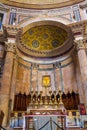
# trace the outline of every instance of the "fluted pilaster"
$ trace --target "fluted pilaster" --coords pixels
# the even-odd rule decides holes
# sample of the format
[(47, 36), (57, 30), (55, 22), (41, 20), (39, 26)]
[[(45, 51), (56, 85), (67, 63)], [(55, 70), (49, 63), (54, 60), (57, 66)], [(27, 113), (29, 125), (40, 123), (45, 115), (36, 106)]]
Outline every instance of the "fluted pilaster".
[(85, 49), (84, 42), (83, 40), (80, 40), (76, 41), (77, 52), (78, 56), (80, 69), (82, 81), (83, 87), (84, 96), (86, 109), (87, 109), (87, 57)]
[(6, 55), (5, 59), (4, 70), (2, 80), (1, 93), (0, 98), (1, 96), (1, 106), (0, 107), (2, 111), (3, 109), (4, 115), (5, 113), (3, 124), (5, 127), (7, 124), (8, 118), (8, 114), (10, 102), (10, 98), (11, 86), (13, 71), (13, 64), (14, 66), (13, 61), (15, 53), (15, 44), (11, 43), (6, 43)]

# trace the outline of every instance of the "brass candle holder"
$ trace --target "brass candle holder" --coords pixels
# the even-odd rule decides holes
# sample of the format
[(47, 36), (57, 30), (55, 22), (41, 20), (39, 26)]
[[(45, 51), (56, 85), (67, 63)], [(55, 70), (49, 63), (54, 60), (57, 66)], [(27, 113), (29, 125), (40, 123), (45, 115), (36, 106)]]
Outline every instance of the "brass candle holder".
[(31, 95), (31, 100), (30, 104), (32, 107), (33, 103), (33, 93), (35, 92), (31, 91), (30, 93)]
[(54, 91), (54, 106), (56, 110), (58, 108), (58, 104), (56, 96), (56, 91)]
[(36, 98), (35, 102), (34, 106), (35, 104), (35, 108), (38, 108), (38, 91), (35, 91)]
[(48, 105), (47, 94), (45, 97), (44, 105), (47, 106)]
[(49, 105), (52, 105), (53, 104), (52, 101), (51, 97), (52, 93), (52, 91), (49, 91), (50, 97)]
[(44, 92), (40, 91), (40, 96), (41, 94), (40, 101), (40, 105), (43, 105), (42, 93)]
[(59, 96), (60, 96), (59, 100), (59, 104), (63, 104), (62, 97), (62, 93), (63, 92), (59, 91)]
[(59, 100), (58, 109), (59, 109), (63, 112), (64, 111), (66, 111), (66, 107), (65, 109), (62, 99), (62, 93), (63, 92), (59, 91), (59, 96), (60, 96)]

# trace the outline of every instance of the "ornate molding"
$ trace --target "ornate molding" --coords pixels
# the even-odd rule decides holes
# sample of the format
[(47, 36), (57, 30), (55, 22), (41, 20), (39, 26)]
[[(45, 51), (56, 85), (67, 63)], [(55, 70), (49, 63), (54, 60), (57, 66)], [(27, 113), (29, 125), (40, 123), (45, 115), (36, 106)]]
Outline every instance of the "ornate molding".
[(85, 45), (83, 40), (77, 40), (79, 41), (75, 41), (75, 46), (77, 50), (84, 49), (85, 49)]
[(38, 69), (39, 65), (40, 64), (32, 63), (31, 66), (32, 68), (37, 69)]
[(13, 38), (17, 40), (18, 39), (20, 39), (20, 32), (22, 32), (22, 28), (20, 26), (12, 25), (3, 25), (3, 30), (7, 38), (9, 38), (7, 37)]
[(75, 35), (79, 35), (84, 34), (85, 28), (85, 22), (81, 22), (83, 21), (74, 23), (68, 25), (72, 30), (74, 34)]
[[(78, 39), (78, 40), (75, 40), (75, 44), (73, 45), (78, 46), (76, 47), (78, 51), (78, 49), (83, 49), (84, 48), (84, 49), (87, 49), (87, 20), (82, 21), (74, 23), (68, 25), (71, 28), (72, 32), (73, 32), (74, 36), (75, 39)], [(79, 40), (81, 36), (82, 37), (82, 40)], [(77, 44), (79, 44), (77, 45)], [(78, 42), (78, 43), (77, 42)], [(83, 43), (82, 43), (83, 42)]]
[(86, 39), (87, 35), (87, 20), (83, 20), (85, 21), (76, 22), (68, 25), (68, 27), (70, 27), (73, 33), (75, 38), (79, 36), (83, 36), (81, 37), (85, 38), (86, 41), (87, 37)]
[(12, 43), (5, 42), (6, 44), (6, 51), (12, 52), (15, 53), (16, 51), (16, 45)]
[(85, 1), (80, 4), (80, 8), (83, 9), (87, 7), (87, 1), (85, 0), (83, 0)]
[(5, 5), (0, 2), (0, 10), (5, 11), (9, 11), (9, 8)]

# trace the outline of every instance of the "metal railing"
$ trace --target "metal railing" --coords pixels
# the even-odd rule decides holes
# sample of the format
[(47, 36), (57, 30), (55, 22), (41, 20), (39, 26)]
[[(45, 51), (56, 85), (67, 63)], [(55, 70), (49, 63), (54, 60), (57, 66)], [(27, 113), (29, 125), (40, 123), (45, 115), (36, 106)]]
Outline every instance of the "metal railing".
[(55, 129), (60, 130), (67, 130), (66, 123), (66, 116), (64, 115), (59, 116), (61, 115), (25, 115), (24, 117), (23, 130), (31, 130), (29, 129), (36, 130), (57, 130)]
[(50, 126), (51, 130), (52, 130), (52, 123), (53, 123), (58, 127), (56, 128), (61, 128), (59, 129), (64, 130), (64, 128), (59, 126), (55, 121), (54, 122), (50, 116), (50, 120), (47, 122), (45, 123), (47, 124), (45, 124), (40, 128), (37, 130), (41, 130), (47, 125), (48, 125), (49, 122), (50, 124)]
[(0, 124), (0, 128), (3, 130), (7, 130), (2, 126)]

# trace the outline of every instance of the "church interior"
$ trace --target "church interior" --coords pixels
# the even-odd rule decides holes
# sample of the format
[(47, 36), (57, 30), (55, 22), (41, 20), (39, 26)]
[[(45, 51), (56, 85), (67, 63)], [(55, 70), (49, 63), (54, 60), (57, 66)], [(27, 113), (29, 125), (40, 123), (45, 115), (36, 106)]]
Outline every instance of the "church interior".
[(0, 130), (78, 130), (80, 129), (87, 130), (87, 0), (31, 0), (0, 0)]

